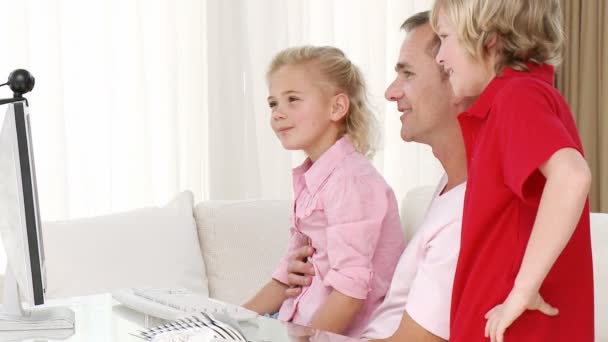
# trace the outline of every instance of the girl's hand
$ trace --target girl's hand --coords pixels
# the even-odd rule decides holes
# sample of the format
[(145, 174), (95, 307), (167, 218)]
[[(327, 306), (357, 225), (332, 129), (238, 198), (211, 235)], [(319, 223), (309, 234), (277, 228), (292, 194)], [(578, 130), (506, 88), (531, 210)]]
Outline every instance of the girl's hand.
[(492, 342), (503, 342), (505, 330), (526, 310), (537, 310), (549, 316), (554, 316), (558, 314), (558, 309), (545, 302), (538, 292), (530, 292), (519, 289), (513, 288), (504, 303), (496, 306), (485, 314), (485, 318), (487, 319), (484, 336), (490, 338)]

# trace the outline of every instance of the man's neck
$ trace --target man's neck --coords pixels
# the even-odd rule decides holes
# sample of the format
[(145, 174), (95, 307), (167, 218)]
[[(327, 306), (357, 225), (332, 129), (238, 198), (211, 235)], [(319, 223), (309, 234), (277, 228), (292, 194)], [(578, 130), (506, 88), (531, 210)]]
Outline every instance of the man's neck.
[(464, 143), (459, 127), (457, 127), (458, 131), (453, 131), (448, 134), (442, 136), (444, 138), (431, 144), (432, 149), (435, 156), (441, 163), (448, 177), (448, 183), (441, 193), (444, 193), (461, 184), (467, 180), (467, 168), (466, 153)]

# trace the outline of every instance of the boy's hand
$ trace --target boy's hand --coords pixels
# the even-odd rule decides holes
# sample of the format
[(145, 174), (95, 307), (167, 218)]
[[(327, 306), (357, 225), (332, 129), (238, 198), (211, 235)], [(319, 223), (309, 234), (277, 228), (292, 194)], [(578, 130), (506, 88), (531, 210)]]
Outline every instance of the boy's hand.
[(290, 257), (290, 260), (287, 268), (288, 274), (288, 279), (287, 279), (289, 287), (285, 292), (287, 297), (295, 297), (300, 294), (303, 286), (307, 286), (311, 284), (312, 278), (315, 274), (314, 268), (310, 262), (307, 262), (307, 258), (312, 256), (314, 252), (314, 248), (309, 246), (305, 246), (295, 250)]
[(505, 302), (495, 307), (486, 313), (485, 318), (487, 319), (484, 336), (490, 338), (492, 342), (503, 342), (505, 330), (526, 310), (538, 310), (547, 315), (554, 316), (558, 314), (558, 309), (545, 302), (537, 291), (532, 292), (514, 288), (510, 293)]

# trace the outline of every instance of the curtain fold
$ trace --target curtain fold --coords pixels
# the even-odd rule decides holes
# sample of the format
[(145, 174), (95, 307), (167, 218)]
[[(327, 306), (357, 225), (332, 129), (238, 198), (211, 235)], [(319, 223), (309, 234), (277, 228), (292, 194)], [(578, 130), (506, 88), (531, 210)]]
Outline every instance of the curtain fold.
[(586, 158), (592, 171), (593, 181), (590, 196), (591, 211), (608, 212), (608, 67), (606, 63), (608, 59), (608, 6), (604, 0), (562, 0), (566, 38), (564, 60), (558, 72), (557, 86), (564, 95), (570, 105), (577, 124), (586, 154)]
[[(0, 59), (0, 78), (17, 68), (28, 68), (36, 78), (36, 88), (27, 96), (30, 100), (41, 212), (43, 220), (64, 219), (103, 214), (163, 203), (182, 190), (192, 190), (196, 200), (215, 199), (291, 198), (291, 168), (303, 160), (302, 154), (284, 151), (270, 128), (265, 70), (273, 55), (285, 47), (303, 44), (334, 45), (342, 49), (362, 69), (368, 83), (370, 100), (381, 123), (383, 145), (374, 162), (401, 199), (411, 187), (436, 183), (442, 171), (429, 149), (414, 143), (404, 143), (399, 136), (400, 124), (396, 107), (383, 99), (384, 89), (394, 77), (393, 68), (404, 33), (398, 28), (410, 14), (430, 8), (432, 0), (403, 1), (399, 0), (179, 0), (26, 0), (20, 1), (0, 0), (0, 40), (4, 47)], [(0, 90), (3, 98), (12, 95), (6, 90)]]

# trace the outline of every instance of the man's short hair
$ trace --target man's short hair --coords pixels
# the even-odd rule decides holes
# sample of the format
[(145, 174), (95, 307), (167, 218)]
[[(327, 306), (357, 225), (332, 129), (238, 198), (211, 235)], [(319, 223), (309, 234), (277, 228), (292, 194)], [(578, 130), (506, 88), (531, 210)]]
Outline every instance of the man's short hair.
[(401, 26), (401, 29), (408, 33), (414, 29), (426, 24), (430, 24), (430, 11), (424, 11), (415, 14), (406, 19)]
[[(406, 19), (401, 25), (401, 29), (407, 33), (409, 33), (413, 30), (422, 26), (426, 25), (430, 25), (430, 21), (431, 17), (430, 11), (423, 11), (415, 14)], [(434, 59), (439, 49), (440, 41), (437, 35), (433, 33), (433, 39), (429, 43), (426, 50)]]

